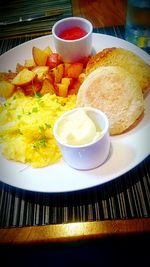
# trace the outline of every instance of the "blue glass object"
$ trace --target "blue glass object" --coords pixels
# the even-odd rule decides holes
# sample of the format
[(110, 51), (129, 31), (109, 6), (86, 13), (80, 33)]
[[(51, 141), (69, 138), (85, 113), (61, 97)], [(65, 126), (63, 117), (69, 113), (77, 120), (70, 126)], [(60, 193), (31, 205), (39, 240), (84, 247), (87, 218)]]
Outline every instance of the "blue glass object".
[(126, 18), (125, 37), (126, 40), (135, 44), (149, 53), (150, 51), (150, 0), (142, 0), (144, 1), (136, 0), (128, 0), (127, 13)]

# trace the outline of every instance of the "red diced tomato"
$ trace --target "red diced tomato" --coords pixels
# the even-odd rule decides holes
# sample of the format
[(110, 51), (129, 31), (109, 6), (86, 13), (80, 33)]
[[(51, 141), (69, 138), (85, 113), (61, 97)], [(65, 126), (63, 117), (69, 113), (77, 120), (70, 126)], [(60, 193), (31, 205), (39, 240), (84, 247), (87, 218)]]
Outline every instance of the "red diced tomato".
[(47, 60), (46, 65), (50, 67), (50, 69), (57, 67), (62, 61), (61, 56), (60, 55), (56, 53), (52, 53), (52, 54), (48, 56)]

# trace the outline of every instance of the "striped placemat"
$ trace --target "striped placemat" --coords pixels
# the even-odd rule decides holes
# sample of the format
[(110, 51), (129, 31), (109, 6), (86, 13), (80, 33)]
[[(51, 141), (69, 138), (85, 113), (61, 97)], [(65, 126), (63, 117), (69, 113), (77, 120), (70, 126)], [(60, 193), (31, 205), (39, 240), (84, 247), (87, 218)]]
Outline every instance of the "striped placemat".
[[(27, 35), (16, 37), (15, 36), (5, 39), (0, 39), (0, 54), (2, 54), (12, 48), (20, 44), (33, 39), (35, 38), (44, 35), (41, 33), (39, 34), (35, 35), (37, 34)], [(115, 36), (124, 39), (124, 35), (125, 29), (124, 31), (124, 26), (113, 26), (115, 27), (99, 28), (94, 28), (93, 32), (96, 33), (100, 33)], [(46, 34), (45, 32), (44, 34)]]
[[(14, 47), (20, 44), (30, 40), (34, 38), (42, 36), (47, 34), (47, 32), (42, 32), (38, 33), (34, 33), (30, 34), (31, 35), (25, 34), (24, 35), (17, 37), (19, 36), (14, 36), (4, 39), (6, 38), (2, 39), (0, 37), (0, 54), (1, 54)], [(107, 27), (105, 28), (94, 28), (93, 31), (95, 33), (100, 33), (109, 35), (117, 37), (123, 39), (125, 38), (125, 28), (126, 27), (118, 25), (120, 26)], [(145, 48), (144, 50), (149, 54), (150, 54), (150, 53), (149, 49)], [(51, 33), (50, 31), (48, 34)]]
[[(18, 227), (40, 225), (56, 224), (72, 222), (98, 221), (103, 220), (126, 219), (150, 217), (150, 155), (143, 162), (133, 169), (120, 177), (115, 179), (108, 183), (89, 189), (74, 192), (53, 194), (25, 191), (5, 184), (0, 181), (0, 228)], [(35, 36), (22, 37), (4, 40), (0, 40), (0, 52), (1, 54), (13, 47), (31, 39), (35, 38)], [(96, 28), (93, 32), (107, 34), (119, 37), (120, 38), (124, 38), (124, 27), (120, 26), (101, 29)]]
[(44, 13), (48, 12), (52, 16), (47, 17), (37, 20), (22, 22), (16, 24), (6, 25), (1, 25), (0, 23), (0, 37), (1, 39), (8, 38), (16, 36), (27, 35), (50, 33), (53, 25), (56, 21), (65, 17), (68, 17), (72, 15), (72, 8), (71, 1), (69, 0), (29, 0), (31, 1), (25, 0), (15, 0), (11, 1), (4, 1), (0, 9), (0, 22), (3, 21), (13, 21), (19, 17), (21, 18), (22, 17), (26, 15), (29, 17), (32, 17), (40, 13)]
[(89, 189), (67, 193), (51, 193), (53, 194), (26, 191), (12, 187), (3, 183), (0, 183), (0, 228), (11, 227), (17, 227), (41, 225), (56, 224), (75, 222), (81, 222), (107, 220), (122, 219), (143, 218), (150, 217), (150, 156), (134, 169), (118, 178), (108, 183)]

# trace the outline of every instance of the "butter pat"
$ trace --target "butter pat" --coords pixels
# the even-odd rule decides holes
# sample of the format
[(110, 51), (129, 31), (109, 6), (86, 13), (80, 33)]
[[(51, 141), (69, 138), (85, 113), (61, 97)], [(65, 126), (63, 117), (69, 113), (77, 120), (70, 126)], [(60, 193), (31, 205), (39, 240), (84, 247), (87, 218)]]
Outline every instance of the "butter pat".
[(96, 140), (100, 137), (100, 129), (97, 130), (95, 123), (92, 120), (87, 114), (86, 111), (82, 110), (77, 110), (67, 116), (65, 116), (59, 124), (58, 126), (57, 133), (60, 139), (65, 143), (70, 145), (74, 145), (76, 146), (80, 145), (84, 145), (92, 142)]

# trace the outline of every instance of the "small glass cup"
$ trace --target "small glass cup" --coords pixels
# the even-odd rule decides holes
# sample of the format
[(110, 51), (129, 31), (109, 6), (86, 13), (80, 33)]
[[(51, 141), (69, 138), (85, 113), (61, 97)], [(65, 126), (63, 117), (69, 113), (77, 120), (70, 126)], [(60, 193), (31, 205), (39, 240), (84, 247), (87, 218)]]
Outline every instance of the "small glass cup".
[(127, 9), (126, 19), (125, 34), (125, 39), (128, 41), (133, 43), (143, 49), (147, 52), (150, 53), (150, 0), (140, 0), (142, 1), (136, 0), (128, 0)]

